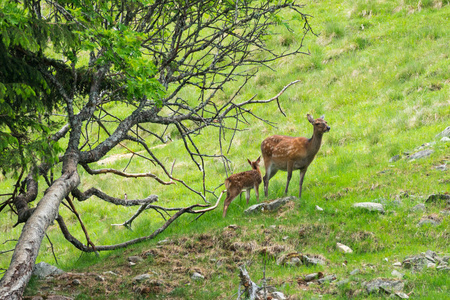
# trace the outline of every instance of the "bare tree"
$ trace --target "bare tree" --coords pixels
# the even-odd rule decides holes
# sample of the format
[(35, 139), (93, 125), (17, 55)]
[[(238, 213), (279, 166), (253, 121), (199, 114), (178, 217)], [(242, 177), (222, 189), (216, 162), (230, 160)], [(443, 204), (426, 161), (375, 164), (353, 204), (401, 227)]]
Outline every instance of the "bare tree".
[[(23, 134), (14, 134), (19, 127), (0, 119), (0, 132), (14, 141), (1, 149), (0, 154), (12, 153), (20, 156), (20, 171), (16, 173), (17, 183), (12, 192), (3, 195), (0, 212), (7, 206), (18, 215), (17, 224), (25, 223), (9, 266), (0, 282), (0, 299), (20, 299), (31, 275), (41, 242), (49, 225), (56, 219), (65, 238), (81, 251), (92, 252), (121, 248), (154, 237), (185, 213), (203, 214), (217, 207), (221, 194), (214, 206), (199, 204), (178, 208), (166, 208), (154, 204), (158, 197), (154, 195), (132, 200), (113, 197), (93, 187), (85, 191), (79, 189), (80, 177), (76, 167), (80, 166), (91, 176), (108, 173), (124, 177), (151, 178), (162, 185), (180, 184), (196, 197), (206, 202), (205, 159), (219, 157), (227, 165), (223, 135), (227, 131), (234, 132), (247, 125), (249, 116), (272, 125), (249, 110), (252, 105), (274, 102), (293, 82), (287, 83), (281, 91), (271, 99), (259, 100), (255, 98), (238, 100), (240, 91), (258, 71), (258, 67), (266, 67), (280, 58), (300, 54), (305, 35), (311, 31), (307, 16), (301, 12), (302, 6), (287, 0), (274, 4), (270, 1), (215, 1), (211, 0), (138, 2), (114, 1), (81, 1), (76, 4), (49, 0), (9, 4), (3, 8), (5, 18), (20, 10), (23, 17), (18, 25), (2, 28), (2, 47), (6, 49), (5, 60), (11, 63), (15, 58), (41, 77), (40, 86), (29, 84), (41, 102), (51, 100), (51, 104), (36, 115), (23, 115), (23, 124), (31, 119), (46, 128), (44, 136), (38, 136), (25, 130)], [(104, 201), (118, 205), (139, 207), (135, 215), (121, 225), (130, 226), (132, 221), (145, 209), (154, 209), (165, 219), (164, 225), (147, 236), (115, 245), (102, 246), (92, 243), (72, 200), (83, 201), (93, 196)], [(176, 129), (188, 155), (203, 176), (203, 186), (200, 191), (174, 175), (174, 165), (167, 165), (149, 148), (149, 143), (155, 140), (165, 144), (168, 130)], [(150, 172), (137, 174), (114, 169), (93, 169), (92, 165), (117, 146), (124, 146), (123, 141), (133, 141), (141, 146), (145, 154), (133, 152), (132, 159), (150, 160), (169, 179), (163, 179)], [(269, 49), (265, 42), (279, 25), (288, 30), (296, 27), (297, 41), (294, 48)], [(218, 145), (221, 155), (205, 154), (192, 138), (208, 126), (218, 130)], [(83, 226), (87, 241), (86, 246), (71, 234), (59, 212), (62, 202), (72, 210)], [(19, 108), (34, 98), (11, 94), (2, 105)], [(240, 82), (240, 87), (224, 101), (217, 101), (217, 95), (231, 82)], [(130, 109), (126, 117), (115, 116), (108, 103), (126, 103)], [(32, 149), (32, 140), (45, 141), (50, 146), (41, 148), (43, 155), (28, 155), (25, 149)], [(46, 113), (64, 114), (66, 123), (57, 128), (51, 118), (40, 117)], [(11, 36), (20, 25), (28, 43), (6, 38)], [(42, 176), (48, 186), (42, 198), (38, 199), (38, 179)], [(55, 145), (63, 138), (68, 142), (59, 157)], [(62, 58), (55, 59), (44, 54), (45, 47), (49, 47)], [(289, 24), (279, 16), (283, 10), (290, 16)], [(57, 165), (61, 166), (61, 173), (58, 177), (52, 172)], [(196, 93), (189, 98), (183, 97), (188, 89)], [(8, 88), (10, 83), (3, 79), (2, 84)], [(89, 61), (81, 63), (86, 56)]]

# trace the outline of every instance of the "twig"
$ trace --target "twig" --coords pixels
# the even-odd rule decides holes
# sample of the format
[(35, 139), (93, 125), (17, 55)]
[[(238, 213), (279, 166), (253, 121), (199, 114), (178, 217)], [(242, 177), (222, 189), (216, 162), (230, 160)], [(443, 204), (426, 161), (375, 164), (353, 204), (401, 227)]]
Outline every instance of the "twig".
[(59, 265), (57, 258), (55, 254), (53, 244), (50, 239), (48, 235), (47, 234), (46, 232), (45, 236), (46, 234), (47, 239), (49, 242), (50, 243), (53, 256), (57, 265)]
[(93, 243), (90, 239), (89, 235), (82, 221), (80, 216), (76, 210), (76, 209), (72, 201), (68, 195), (66, 198), (73, 212), (76, 216), (85, 234), (85, 236), (87, 240), (87, 245), (91, 245), (96, 255), (99, 256), (99, 254), (96, 249), (95, 245)]

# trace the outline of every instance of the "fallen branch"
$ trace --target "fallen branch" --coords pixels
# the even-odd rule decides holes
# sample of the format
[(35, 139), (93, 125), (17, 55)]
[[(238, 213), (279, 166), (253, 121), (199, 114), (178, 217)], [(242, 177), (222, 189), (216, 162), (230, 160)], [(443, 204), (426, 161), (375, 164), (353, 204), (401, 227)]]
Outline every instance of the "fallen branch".
[[(242, 265), (238, 268), (240, 269), (239, 278), (240, 276), (240, 281), (238, 295), (238, 300), (241, 299), (241, 295), (245, 295), (245, 299), (254, 300), (258, 299), (257, 298), (257, 292), (259, 288), (259, 286), (254, 283), (251, 279), (248, 272), (245, 267), (245, 265)], [(244, 290), (241, 294), (241, 286), (245, 287), (244, 288)]]
[(138, 205), (149, 204), (158, 201), (158, 195), (151, 195), (144, 199), (128, 200), (117, 198), (110, 196), (103, 192), (95, 188), (91, 188), (85, 191), (86, 192), (82, 192), (76, 188), (72, 190), (72, 195), (80, 201), (88, 200), (92, 195), (94, 195), (103, 200), (116, 205), (127, 206), (134, 206)]
[(167, 185), (176, 184), (175, 182), (171, 180), (172, 181), (166, 182), (164, 181), (155, 175), (149, 172), (147, 173), (141, 173), (133, 174), (127, 173), (114, 169), (110, 168), (94, 170), (90, 168), (87, 164), (83, 164), (82, 166), (89, 174), (94, 175), (110, 173), (124, 177), (131, 178), (147, 177), (155, 179), (157, 182), (163, 185)]
[[(110, 224), (113, 226), (124, 226), (130, 229), (131, 229), (131, 224), (141, 213), (147, 209), (153, 209), (162, 215), (162, 217), (166, 220), (160, 211), (162, 211), (168, 214), (167, 210), (168, 211), (180, 210), (183, 208), (166, 208), (158, 206), (156, 206), (148, 204), (143, 204), (138, 210), (130, 219), (121, 224)], [(188, 213), (202, 214), (200, 216), (195, 219), (197, 219), (202, 216), (206, 212), (214, 210), (218, 205), (222, 196), (226, 190), (224, 190), (220, 195), (217, 200), (215, 205), (201, 210), (196, 210), (188, 211)]]

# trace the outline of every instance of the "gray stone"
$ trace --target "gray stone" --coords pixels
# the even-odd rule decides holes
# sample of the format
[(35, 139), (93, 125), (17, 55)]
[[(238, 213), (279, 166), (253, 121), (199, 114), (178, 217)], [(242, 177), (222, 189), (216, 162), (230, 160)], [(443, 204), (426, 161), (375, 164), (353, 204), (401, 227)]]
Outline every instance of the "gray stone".
[(448, 137), (444, 137), (440, 139), (440, 142), (450, 142), (450, 138)]
[(286, 265), (291, 266), (298, 266), (302, 265), (302, 262), (299, 257), (292, 257), (288, 262), (287, 260)]
[(328, 275), (324, 277), (319, 279), (318, 282), (320, 284), (322, 284), (326, 282), (331, 282), (335, 280), (336, 280), (336, 276), (334, 274), (332, 275)]
[(316, 257), (311, 257), (304, 255), (301, 258), (303, 263), (306, 265), (325, 265), (326, 263), (323, 259)]
[(191, 279), (196, 280), (202, 280), (206, 278), (201, 274), (197, 272), (193, 272), (192, 276), (191, 274)]
[(315, 209), (318, 211), (323, 211), (323, 209), (317, 205), (316, 204)]
[(443, 266), (439, 266), (435, 269), (439, 271), (444, 271), (448, 272), (450, 271), (450, 267), (446, 265), (441, 265)]
[(396, 292), (392, 295), (394, 295), (399, 298), (404, 299), (409, 299), (409, 296), (406, 294), (402, 292)]
[(440, 213), (441, 214), (445, 216), (450, 216), (450, 209), (443, 209), (445, 210), (441, 210)]
[(341, 280), (335, 283), (337, 286), (341, 286), (349, 283), (351, 281), (347, 279), (343, 279), (345, 280)]
[(399, 279), (402, 279), (404, 276), (405, 275), (396, 270), (393, 270), (391, 273), (391, 275)]
[(127, 258), (129, 262), (135, 263), (135, 264), (144, 260), (142, 257), (138, 256), (131, 256)]
[(72, 285), (75, 286), (77, 286), (81, 285), (81, 281), (79, 279), (75, 279), (72, 281)]
[(395, 162), (401, 159), (401, 156), (400, 155), (396, 155), (392, 157), (389, 159), (389, 162)]
[(309, 274), (304, 277), (304, 279), (306, 282), (313, 281), (313, 280), (318, 279), (319, 275), (319, 273), (311, 273), (313, 274)]
[(151, 278), (151, 275), (146, 273), (147, 274), (142, 274), (134, 277), (132, 280), (134, 282), (142, 282), (146, 280)]
[(392, 265), (395, 267), (401, 267), (402, 265), (402, 263), (401, 262), (397, 262)]
[(411, 208), (412, 211), (424, 211), (426, 208), (424, 204), (422, 203), (420, 203)]
[(33, 271), (32, 275), (36, 276), (41, 279), (44, 279), (50, 276), (56, 276), (64, 273), (64, 271), (54, 266), (44, 262), (39, 262), (41, 263), (36, 264)]
[(343, 244), (339, 243), (337, 243), (336, 246), (339, 251), (343, 253), (353, 253), (353, 250), (349, 247)]
[(437, 134), (436, 137), (436, 138), (445, 137), (449, 137), (450, 139), (450, 126), (449, 126), (442, 131), (442, 132)]
[(422, 221), (421, 219), (417, 225), (417, 227), (420, 227), (425, 225), (429, 225), (436, 226), (440, 224), (441, 223), (437, 221), (432, 219), (422, 219)]
[(384, 209), (382, 204), (378, 203), (370, 202), (359, 202), (361, 203), (357, 203), (353, 204), (353, 207), (358, 208), (360, 208), (371, 211), (377, 211), (383, 213), (384, 213)]
[(446, 171), (447, 169), (447, 168), (446, 164), (441, 164), (443, 165), (440, 165), (433, 167), (434, 169), (442, 171)]
[(108, 275), (117, 276), (115, 277), (120, 277), (120, 275), (112, 271), (105, 271), (107, 272), (103, 272), (103, 274)]
[(350, 275), (355, 275), (360, 273), (360, 269), (356, 268), (358, 269), (354, 269), (354, 270), (350, 272)]
[(402, 263), (402, 266), (407, 269), (412, 269), (418, 271), (422, 270), (425, 267), (429, 265), (427, 264), (433, 263), (434, 265), (434, 261), (443, 261), (443, 259), (439, 257), (438, 257), (436, 253), (431, 251), (427, 251), (426, 253), (422, 253), (418, 255), (413, 256), (409, 256), (404, 259)]
[(400, 280), (379, 279), (375, 279), (365, 283), (365, 287), (368, 293), (375, 293), (381, 291), (389, 293), (393, 293), (402, 291), (404, 287), (404, 283)]
[(426, 200), (427, 203), (432, 202), (449, 201), (450, 199), (450, 194), (430, 194)]
[(285, 295), (283, 293), (276, 291), (277, 292), (273, 292), (271, 293), (272, 299), (279, 300), (283, 300), (287, 299)]
[(249, 214), (254, 213), (266, 211), (270, 211), (269, 212), (278, 210), (280, 207), (284, 205), (293, 200), (297, 199), (297, 197), (290, 196), (290, 197), (281, 198), (274, 200), (270, 202), (265, 202), (257, 204), (251, 206), (247, 209), (244, 212)]
[(430, 150), (431, 149), (427, 150), (423, 150), (415, 153), (409, 156), (408, 159), (410, 161), (424, 158), (430, 156), (433, 152), (434, 154), (434, 150)]
[(427, 268), (433, 269), (436, 268), (436, 264), (435, 263), (431, 263), (431, 262), (427, 264)]

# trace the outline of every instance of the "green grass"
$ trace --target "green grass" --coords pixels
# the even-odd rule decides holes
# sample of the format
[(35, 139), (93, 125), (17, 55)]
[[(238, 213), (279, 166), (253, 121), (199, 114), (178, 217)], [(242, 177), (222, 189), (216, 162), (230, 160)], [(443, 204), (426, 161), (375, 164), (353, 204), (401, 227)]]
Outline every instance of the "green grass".
[[(267, 261), (266, 274), (280, 291), (308, 299), (317, 299), (320, 293), (324, 299), (380, 299), (381, 295), (368, 295), (363, 291), (362, 282), (379, 277), (391, 278), (392, 263), (430, 249), (440, 253), (450, 253), (449, 217), (441, 216), (443, 222), (435, 227), (416, 227), (422, 215), (439, 214), (445, 204), (427, 204), (426, 212), (412, 212), (411, 208), (430, 194), (449, 192), (448, 171), (435, 170), (434, 166), (449, 162), (450, 145), (435, 139), (435, 135), (450, 125), (450, 50), (448, 46), (450, 27), (446, 26), (450, 12), (449, 3), (436, 1), (334, 1), (322, 2), (306, 1), (305, 12), (314, 16), (310, 21), (319, 37), (310, 36), (305, 42), (312, 55), (285, 59), (276, 64), (276, 73), (264, 69), (241, 95), (242, 101), (257, 93), (259, 99), (269, 99), (289, 82), (300, 79), (300, 83), (287, 90), (279, 100), (287, 117), (283, 117), (275, 104), (256, 106), (252, 109), (263, 117), (277, 122), (276, 127), (270, 127), (252, 118), (249, 130), (236, 133), (229, 155), (234, 173), (249, 169), (246, 158), (255, 159), (260, 155), (260, 143), (264, 137), (274, 134), (311, 136), (312, 128), (306, 119), (306, 114), (325, 115), (332, 130), (324, 136), (322, 148), (306, 174), (302, 199), (280, 213), (248, 216), (242, 213), (247, 207), (244, 197), (236, 199), (229, 207), (226, 220), (221, 217), (221, 207), (195, 221), (195, 216), (184, 216), (154, 240), (123, 250), (101, 254), (99, 258), (92, 254), (81, 254), (65, 241), (55, 224), (48, 232), (61, 268), (81, 272), (94, 269), (100, 273), (113, 268), (124, 270), (126, 256), (157, 248), (156, 242), (165, 239), (180, 241), (180, 249), (187, 252), (184, 264), (188, 270), (198, 266), (209, 275), (203, 283), (191, 282), (187, 273), (179, 284), (173, 284), (163, 292), (140, 296), (152, 299), (158, 297), (195, 299), (232, 298), (239, 285), (237, 264), (247, 262), (252, 279), (257, 283), (262, 277), (264, 255), (257, 251), (231, 251), (225, 246), (234, 242), (256, 242), (257, 246), (284, 245), (288, 250), (323, 255), (329, 262), (326, 266), (290, 268), (277, 265), (273, 257)], [(137, 209), (116, 207), (92, 198), (76, 205), (94, 243), (99, 245), (116, 243), (150, 233), (163, 223), (158, 213), (147, 211), (133, 223), (133, 231), (109, 225), (127, 220)], [(91, 178), (82, 172), (81, 191), (94, 185), (116, 197), (127, 193), (129, 199), (155, 194), (160, 195), (159, 205), (177, 207), (203, 202), (180, 185), (164, 187), (149, 179), (139, 180), (118, 178), (108, 175)], [(156, 155), (164, 156), (164, 163), (170, 165), (176, 159), (174, 176), (183, 180), (196, 189), (201, 189), (201, 174), (183, 150), (183, 144), (173, 129), (168, 129), (174, 141), (161, 148), (157, 142), (149, 142)], [(419, 273), (406, 272), (405, 292), (417, 299), (445, 299), (450, 285), (448, 274), (429, 269)], [(340, 287), (312, 285), (304, 289), (296, 282), (301, 276), (317, 271), (336, 275), (339, 279), (351, 279), (350, 283)], [(436, 141), (435, 152), (428, 158), (411, 162), (401, 160), (394, 163), (387, 162), (392, 156), (412, 151), (421, 144)], [(223, 165), (219, 160), (205, 160), (208, 173), (207, 186), (210, 190), (220, 185), (226, 177)], [(11, 230), (16, 218), (4, 213), (0, 224), (3, 240), (17, 238), (20, 233), (21, 225)], [(353, 209), (351, 204), (365, 201), (383, 201), (387, 214), (369, 213)], [(219, 153), (217, 143), (203, 143), (217, 139), (217, 133), (206, 129), (196, 140), (204, 152)], [(270, 181), (270, 199), (283, 196), (287, 173), (280, 172)], [(133, 160), (127, 170), (131, 172), (153, 172), (165, 180), (164, 174), (149, 162)], [(155, 270), (170, 270), (174, 265), (162, 265), (156, 257), (142, 267), (129, 271), (128, 276)], [(297, 42), (292, 33), (269, 40), (269, 47), (295, 47)], [(69, 224), (74, 235), (85, 240), (75, 217), (61, 207), (61, 213)], [(203, 247), (200, 235), (210, 235), (215, 242), (214, 258), (202, 253)], [(129, 278), (125, 276), (117, 282), (124, 286), (119, 297), (132, 299), (136, 297)], [(44, 240), (38, 260), (54, 263), (48, 241)], [(344, 243), (355, 251), (352, 255), (344, 255), (336, 251), (336, 242)], [(289, 195), (297, 195), (299, 175), (296, 171), (291, 181)], [(128, 163), (125, 157), (103, 166), (120, 169)], [(225, 229), (230, 223), (240, 226), (234, 235), (227, 237)], [(0, 256), (0, 267), (7, 267), (10, 253)], [(2, 178), (0, 185), (2, 191), (10, 188), (12, 181)], [(226, 100), (236, 87), (229, 87), (219, 96)], [(225, 267), (217, 267), (210, 258), (225, 260)], [(87, 290), (78, 294), (77, 299), (91, 299)], [(33, 294), (39, 285), (32, 281), (28, 294)], [(124, 148), (119, 147), (110, 154), (127, 153)], [(0, 245), (0, 251), (12, 248), (10, 243)], [(361, 273), (353, 276), (348, 275), (355, 268), (361, 269)], [(257, 203), (253, 191), (249, 204)], [(173, 274), (167, 272), (164, 278), (170, 281)], [(323, 212), (315, 211), (316, 204), (323, 208)], [(138, 145), (127, 143), (135, 151)], [(197, 254), (190, 253), (188, 249), (197, 249)], [(117, 107), (117, 112), (124, 112), (124, 107)]]

